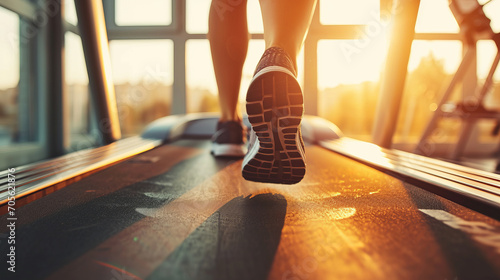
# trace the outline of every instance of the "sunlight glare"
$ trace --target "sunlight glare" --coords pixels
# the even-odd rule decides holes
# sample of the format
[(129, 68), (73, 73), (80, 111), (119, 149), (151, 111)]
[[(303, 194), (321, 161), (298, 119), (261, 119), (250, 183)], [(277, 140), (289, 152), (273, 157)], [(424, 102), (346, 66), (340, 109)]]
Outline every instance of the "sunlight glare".
[[(500, 1), (496, 0), (489, 3), (485, 6), (483, 8), (484, 13), (488, 16), (491, 21), (490, 25), (492, 26), (493, 31), (497, 33), (500, 32)], [(489, 0), (479, 0), (479, 3), (483, 4), (487, 2)]]
[[(208, 32), (208, 24), (211, 1), (187, 0), (186, 3), (186, 11), (187, 15), (186, 22), (186, 32), (193, 34), (203, 34)], [(248, 1), (247, 6), (247, 13), (248, 29), (250, 33), (263, 33), (263, 26), (261, 14), (260, 9), (259, 1)]]
[(327, 25), (339, 25), (360, 24), (358, 25), (366, 24), (374, 20), (379, 20), (380, 14), (380, 0), (351, 0), (347, 1), (339, 0), (320, 0), (319, 4), (320, 6), (320, 23)]
[(76, 84), (85, 85), (89, 83), (83, 49), (80, 37), (70, 32), (66, 32), (64, 37), (65, 41), (65, 56), (72, 58), (64, 60), (65, 74), (64, 78), (67, 84)]
[(140, 1), (134, 0), (115, 0), (116, 16), (115, 20), (117, 25), (125, 26), (142, 25), (169, 25), (172, 21), (172, 0), (144, 0)]
[(115, 84), (123, 84), (125, 83), (136, 84), (144, 81), (161, 83), (168, 85), (173, 83), (173, 42), (170, 40), (116, 40), (110, 42), (110, 53), (113, 71), (113, 79)]
[[(491, 67), (495, 56), (497, 52), (497, 49), (494, 42), (490, 40), (480, 40), (477, 44), (477, 58), (478, 56), (477, 65), (477, 73), (478, 79), (482, 80), (486, 78)], [(500, 70), (497, 69), (494, 75), (494, 81), (500, 81)]]
[(385, 62), (387, 44), (385, 31), (378, 36), (373, 38), (367, 37), (357, 40), (321, 40), (318, 44), (318, 87), (321, 89), (337, 86), (341, 84), (358, 84), (367, 81), (378, 81)]
[(415, 30), (418, 33), (458, 33), (459, 29), (458, 25), (449, 7), (448, 0), (421, 0)]
[(64, 16), (65, 20), (74, 25), (77, 25), (78, 21), (76, 11), (74, 0), (64, 0)]
[(19, 49), (19, 17), (15, 14), (1, 7), (0, 8), (0, 78), (0, 89), (6, 89), (16, 87), (19, 81), (20, 67), (19, 62), (20, 58)]
[(416, 69), (420, 63), (423, 58), (429, 56), (431, 53), (437, 60), (442, 60), (444, 64), (444, 68), (445, 72), (450, 74), (455, 73), (461, 61), (462, 55), (462, 45), (460, 41), (440, 41), (436, 40), (432, 41), (414, 40), (412, 45), (412, 49), (409, 61), (408, 67), (408, 71), (412, 71)]

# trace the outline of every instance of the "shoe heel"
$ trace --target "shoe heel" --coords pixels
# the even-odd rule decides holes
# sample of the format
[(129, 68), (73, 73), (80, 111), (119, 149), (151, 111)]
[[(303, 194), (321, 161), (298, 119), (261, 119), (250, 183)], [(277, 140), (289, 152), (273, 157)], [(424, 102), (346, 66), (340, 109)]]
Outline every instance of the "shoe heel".
[(300, 86), (294, 77), (283, 71), (272, 71), (256, 76), (249, 88), (247, 95), (247, 115), (258, 140), (253, 149), (246, 156), (242, 170), (243, 177), (248, 180), (260, 182), (291, 184), (299, 183), (305, 175), (305, 156), (301, 137), (299, 132), (301, 120), (303, 113), (303, 99)]

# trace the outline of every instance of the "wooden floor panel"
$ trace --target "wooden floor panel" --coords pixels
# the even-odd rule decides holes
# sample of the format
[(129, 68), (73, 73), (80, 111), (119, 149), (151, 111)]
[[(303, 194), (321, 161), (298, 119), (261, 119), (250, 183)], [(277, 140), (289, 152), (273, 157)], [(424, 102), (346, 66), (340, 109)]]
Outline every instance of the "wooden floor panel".
[[(17, 217), (26, 219), (18, 229), (18, 273), (5, 275), (7, 279), (234, 279), (500, 279), (499, 222), (359, 163), (315, 146), (306, 147), (307, 172), (303, 182), (291, 186), (248, 182), (241, 178), (241, 160), (213, 158), (208, 152), (209, 141), (182, 141), (170, 146), (164, 146), (95, 174), (64, 189), (19, 209)], [(71, 198), (72, 195), (84, 196), (83, 189), (90, 189), (101, 194), (85, 199)], [(142, 179), (114, 185), (114, 180), (120, 181), (122, 176)], [(451, 214), (452, 220), (438, 219), (445, 214)], [(6, 250), (6, 242), (0, 242), (1, 253)]]

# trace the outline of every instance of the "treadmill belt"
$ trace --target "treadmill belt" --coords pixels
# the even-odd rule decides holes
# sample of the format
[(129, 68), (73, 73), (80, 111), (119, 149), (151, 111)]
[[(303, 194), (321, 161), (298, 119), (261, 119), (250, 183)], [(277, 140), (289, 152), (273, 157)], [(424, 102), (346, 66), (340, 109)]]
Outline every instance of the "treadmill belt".
[[(16, 274), (1, 270), (0, 279), (96, 279), (116, 280), (135, 279), (500, 279), (500, 222), (375, 169), (317, 146), (306, 146), (307, 173), (303, 181), (296, 185), (279, 185), (248, 182), (241, 178), (241, 159), (216, 159), (209, 154), (210, 141), (204, 140), (181, 140), (172, 144), (159, 147), (99, 172), (16, 210)], [(0, 252), (8, 252), (6, 227), (1, 227)]]

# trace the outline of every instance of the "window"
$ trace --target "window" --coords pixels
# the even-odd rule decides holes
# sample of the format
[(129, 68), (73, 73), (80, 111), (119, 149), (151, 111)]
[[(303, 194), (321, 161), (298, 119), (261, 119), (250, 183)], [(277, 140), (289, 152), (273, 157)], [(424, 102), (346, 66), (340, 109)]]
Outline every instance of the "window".
[(263, 30), (263, 25), (259, 1), (248, 1), (247, 6), (247, 16), (249, 32), (254, 34), (259, 33), (263, 33), (264, 29)]
[(211, 1), (187, 0), (186, 3), (186, 32), (193, 34), (201, 34), (208, 33), (208, 28), (209, 12)]
[(70, 32), (66, 32), (65, 37), (65, 53), (64, 76), (65, 80), (64, 87), (65, 94), (68, 98), (68, 104), (65, 105), (69, 107), (68, 113), (70, 117), (69, 122), (70, 151), (78, 150), (94, 146), (96, 145), (96, 139), (97, 135), (93, 136), (90, 135), (91, 129), (91, 117), (89, 87), (89, 83), (83, 50), (80, 37)]
[[(201, 34), (208, 33), (208, 25), (209, 13), (211, 1), (187, 0), (186, 5), (187, 10), (186, 19), (186, 31), (191, 34)], [(249, 32), (255, 34), (259, 33), (263, 33), (263, 26), (261, 14), (260, 9), (259, 1), (247, 1), (247, 14), (248, 26)]]
[(458, 33), (459, 29), (458, 25), (449, 7), (448, 0), (421, 0), (420, 5), (419, 12), (415, 28), (416, 32), (425, 33)]
[(169, 115), (171, 111), (173, 75), (173, 44), (171, 40), (122, 40), (110, 42), (110, 50), (115, 90), (117, 99), (119, 116), (122, 133), (124, 137), (141, 133), (146, 125), (158, 118)]
[(187, 111), (188, 113), (201, 112), (219, 112), (220, 110), (217, 95), (217, 87), (214, 72), (212, 65), (210, 49), (208, 40), (190, 40), (186, 42), (186, 79)]
[[(500, 12), (500, 2), (498, 1), (493, 1), (484, 6), (483, 10), (488, 17), (489, 17), (491, 21), (491, 25), (494, 32), (500, 32), (500, 17), (498, 16)], [(489, 0), (479, 0), (480, 3), (483, 4), (487, 2)]]
[[(188, 40), (186, 46), (186, 67), (187, 97), (188, 113), (201, 112), (220, 112), (218, 101), (217, 90), (217, 86), (211, 58), (210, 48), (208, 40)], [(241, 112), (246, 113), (245, 104), (246, 92), (251, 81), (257, 64), (258, 63), (265, 48), (264, 40), (250, 40), (246, 60), (243, 66), (242, 79), (239, 93), (240, 107)], [(298, 58), (298, 65), (299, 71), (298, 80), (302, 87), (304, 79), (303, 71), (304, 67), (303, 58), (303, 52), (301, 52)]]
[(32, 48), (37, 33), (32, 29), (30, 24), (13, 12), (0, 7), (0, 115), (0, 169), (17, 166), (41, 159), (46, 157), (42, 140), (40, 136), (39, 119), (40, 108), (36, 93), (36, 77), (34, 73), (34, 66)]
[(379, 79), (385, 61), (386, 43), (384, 34), (377, 37), (356, 40), (321, 40), (318, 44), (318, 74), (319, 104), (319, 115), (336, 124), (347, 136), (369, 141), (374, 118), (378, 93), (380, 88)]
[[(491, 67), (497, 51), (495, 44), (492, 40), (480, 40), (477, 44), (477, 73), (478, 79), (482, 80), (486, 79)], [(494, 81), (499, 84), (500, 81), (500, 70), (497, 69), (494, 75)]]
[(117, 25), (122, 26), (134, 26), (141, 25), (139, 26), (156, 25), (170, 25), (172, 21), (172, 0), (143, 0), (139, 1), (135, 0), (115, 0), (116, 5), (115, 10), (115, 20)]
[[(461, 61), (462, 55), (462, 44), (458, 41), (425, 41), (417, 40), (413, 42), (408, 69), (408, 73), (399, 116), (397, 130), (394, 138), (395, 142), (403, 142), (411, 145), (405, 148), (410, 151), (415, 147), (435, 110), (443, 92), (447, 87), (451, 78), (455, 73)], [(440, 132), (435, 134), (431, 141), (443, 143), (455, 143), (458, 136), (457, 132), (460, 128), (460, 122), (453, 119), (445, 118), (440, 121), (438, 129)], [(458, 86), (451, 100), (455, 102), (461, 100), (462, 96), (461, 86)]]
[(367, 24), (372, 21), (378, 21), (380, 17), (380, 0), (351, 0), (347, 1), (341, 0), (319, 0), (320, 10), (320, 22), (325, 25), (346, 25), (350, 24), (355, 25), (360, 25)]
[(74, 0), (64, 0), (64, 19), (68, 22), (74, 25), (77, 25), (78, 21), (76, 12)]
[(19, 90), (20, 66), (19, 17), (14, 13), (1, 8), (0, 9), (0, 74), (0, 108), (0, 147), (9, 145), (19, 141)]
[[(490, 40), (480, 40), (477, 44), (477, 74), (479, 86), (482, 86), (488, 74), (497, 51), (497, 49), (494, 42)], [(489, 143), (494, 144), (494, 149), (490, 152), (496, 152), (496, 143), (498, 143), (498, 136), (493, 133), (495, 126), (499, 123), (495, 120), (483, 120), (478, 126), (475, 132), (480, 143)], [(493, 77), (493, 84), (485, 97), (484, 105), (487, 109), (500, 111), (500, 70), (497, 69)]]

